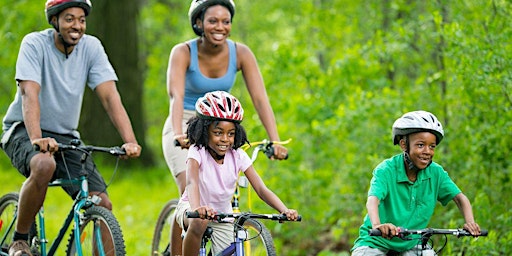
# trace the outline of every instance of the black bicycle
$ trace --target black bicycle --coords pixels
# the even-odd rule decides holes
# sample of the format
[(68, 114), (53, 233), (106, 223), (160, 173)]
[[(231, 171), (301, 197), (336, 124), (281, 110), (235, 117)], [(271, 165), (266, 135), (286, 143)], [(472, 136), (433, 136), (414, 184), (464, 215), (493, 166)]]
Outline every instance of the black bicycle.
[[(464, 229), (438, 229), (434, 228), (416, 229), (407, 229), (399, 227), (398, 237), (404, 240), (412, 240), (416, 239), (422, 247), (421, 246), (422, 250), (426, 250), (430, 248), (434, 248), (432, 239), (430, 238), (434, 235), (444, 235), (444, 244), (439, 247), (439, 249), (435, 250), (436, 255), (440, 253), (445, 247), (447, 243), (448, 237), (446, 236), (450, 235), (454, 236), (458, 238), (466, 236), (473, 236), (470, 232)], [(382, 236), (381, 230), (377, 229), (370, 229), (367, 233), (371, 236)], [(488, 232), (487, 230), (481, 230), (481, 234), (478, 236), (487, 236)]]
[[(47, 256), (55, 255), (57, 249), (61, 243), (69, 227), (73, 224), (73, 229), (68, 240), (66, 255), (102, 255), (125, 255), (125, 245), (121, 229), (118, 222), (112, 212), (103, 207), (97, 205), (101, 199), (97, 196), (89, 196), (87, 173), (85, 166), (86, 159), (91, 156), (92, 152), (102, 152), (117, 156), (126, 155), (124, 149), (117, 147), (102, 147), (82, 145), (79, 140), (73, 140), (68, 144), (59, 144), (59, 152), (70, 150), (79, 151), (83, 153), (81, 160), (82, 169), (79, 177), (74, 179), (58, 179), (49, 183), (49, 187), (78, 186), (80, 190), (73, 203), (71, 208), (49, 250), (47, 250), (48, 239), (45, 230), (45, 214), (42, 206), (29, 233), (29, 245), (34, 256)], [(12, 242), (15, 224), (17, 217), (17, 208), (19, 197), (18, 193), (12, 192), (0, 197), (0, 256), (8, 256), (8, 247)]]

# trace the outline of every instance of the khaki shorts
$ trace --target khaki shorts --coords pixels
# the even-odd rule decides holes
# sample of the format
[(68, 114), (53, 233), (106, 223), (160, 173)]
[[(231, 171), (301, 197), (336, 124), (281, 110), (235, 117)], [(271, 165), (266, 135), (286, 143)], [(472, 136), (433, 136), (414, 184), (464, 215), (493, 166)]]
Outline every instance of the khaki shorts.
[[(234, 229), (233, 223), (225, 223), (209, 222), (208, 226), (213, 227), (213, 233), (211, 238), (213, 253), (213, 255), (217, 255), (224, 249), (228, 247), (234, 240), (234, 233), (233, 227)], [(184, 231), (184, 226), (185, 214), (187, 211), (191, 211), (189, 202), (180, 200), (176, 208), (175, 215), (175, 220)]]
[[(174, 178), (180, 173), (187, 170), (186, 161), (188, 153), (188, 149), (181, 149), (181, 147), (174, 145), (174, 138), (175, 134), (172, 128), (171, 115), (167, 118), (163, 128), (162, 139), (162, 145), (163, 149), (164, 157), (169, 168)], [(182, 130), (184, 134), (186, 132), (187, 124), (186, 124), (191, 117), (195, 116), (195, 111), (189, 110), (184, 110), (182, 122)]]

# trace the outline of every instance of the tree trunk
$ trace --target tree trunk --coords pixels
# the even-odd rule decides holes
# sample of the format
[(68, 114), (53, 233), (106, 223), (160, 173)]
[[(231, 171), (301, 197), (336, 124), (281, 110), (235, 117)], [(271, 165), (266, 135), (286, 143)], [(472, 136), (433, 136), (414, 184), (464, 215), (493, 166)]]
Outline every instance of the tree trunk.
[[(102, 42), (119, 79), (117, 86), (125, 107), (130, 117), (135, 134), (139, 143), (144, 149), (141, 157), (144, 164), (153, 164), (153, 158), (148, 147), (145, 147), (145, 129), (144, 114), (142, 106), (143, 94), (143, 73), (139, 57), (137, 23), (140, 1), (116, 0), (118, 1), (94, 1), (91, 14), (87, 19), (87, 33), (97, 36)], [(82, 134), (82, 138), (88, 143), (109, 146), (123, 144), (122, 140), (99, 101), (94, 92), (87, 90), (85, 96), (79, 128)]]

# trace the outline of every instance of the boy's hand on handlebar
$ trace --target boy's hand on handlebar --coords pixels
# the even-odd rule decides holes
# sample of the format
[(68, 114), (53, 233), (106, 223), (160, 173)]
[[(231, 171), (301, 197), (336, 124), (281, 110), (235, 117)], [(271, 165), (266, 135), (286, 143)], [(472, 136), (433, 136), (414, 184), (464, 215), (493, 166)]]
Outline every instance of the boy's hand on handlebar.
[(481, 234), (481, 230), (478, 224), (473, 222), (474, 223), (465, 223), (463, 227), (466, 230), (471, 233), (475, 237), (480, 235)]
[(126, 154), (125, 156), (120, 156), (124, 159), (129, 158), (135, 158), (140, 156), (142, 149), (142, 147), (136, 143), (133, 143), (129, 142), (131, 143), (126, 143), (122, 145), (122, 148), (125, 150)]
[(298, 212), (294, 209), (286, 209), (286, 210), (281, 213), (281, 214), (286, 215), (287, 219), (291, 221), (297, 221), (299, 216)]
[(385, 224), (380, 224), (372, 227), (375, 229), (379, 229), (381, 231), (382, 235), (382, 237), (389, 239), (393, 238), (393, 237), (398, 235), (399, 229), (394, 225), (390, 223), (383, 223)]
[(288, 152), (287, 148), (280, 144), (274, 143), (272, 146), (274, 150), (274, 154), (271, 158), (271, 159), (280, 160), (284, 160), (288, 158)]
[(57, 152), (59, 147), (57, 142), (54, 138), (48, 137), (44, 138), (41, 138), (32, 140), (32, 144), (35, 149), (43, 153), (49, 152), (52, 153)]

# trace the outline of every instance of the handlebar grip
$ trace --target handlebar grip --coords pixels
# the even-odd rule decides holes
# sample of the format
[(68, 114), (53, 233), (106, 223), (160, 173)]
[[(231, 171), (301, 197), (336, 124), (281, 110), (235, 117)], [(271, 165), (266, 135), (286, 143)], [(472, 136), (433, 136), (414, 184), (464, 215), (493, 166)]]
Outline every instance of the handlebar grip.
[(488, 230), (481, 230), (481, 234), (478, 236), (487, 236), (488, 234)]
[(187, 211), (185, 214), (187, 218), (199, 218), (199, 213), (196, 211), (192, 211), (194, 212)]
[(371, 229), (369, 230), (368, 231), (368, 235), (371, 236), (382, 236), (382, 232), (378, 229)]
[(177, 147), (181, 146), (180, 142), (176, 139), (174, 141), (174, 146)]
[(34, 151), (40, 151), (40, 146), (36, 144), (34, 144), (33, 147)]
[[(264, 150), (263, 150), (265, 154), (269, 159), (273, 156), (274, 156), (274, 152), (275, 152), (274, 150), (273, 143), (269, 143)], [(288, 153), (287, 153), (285, 157), (282, 159), (287, 160), (289, 155)]]

